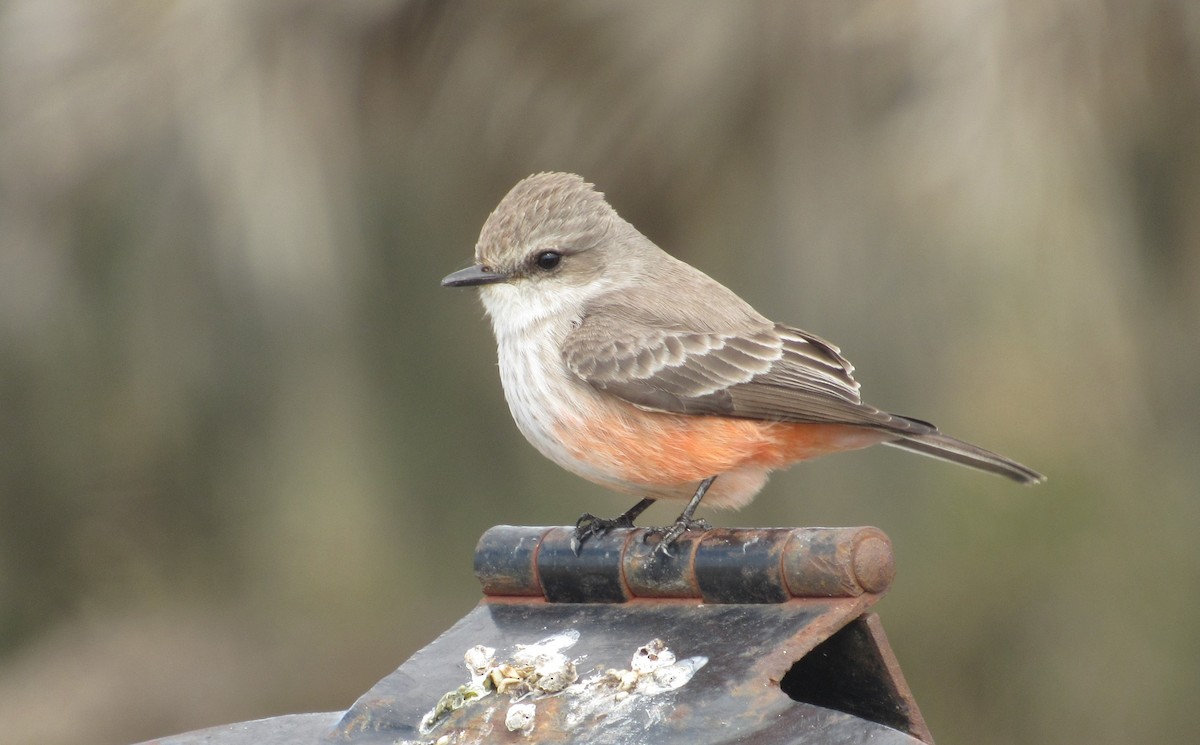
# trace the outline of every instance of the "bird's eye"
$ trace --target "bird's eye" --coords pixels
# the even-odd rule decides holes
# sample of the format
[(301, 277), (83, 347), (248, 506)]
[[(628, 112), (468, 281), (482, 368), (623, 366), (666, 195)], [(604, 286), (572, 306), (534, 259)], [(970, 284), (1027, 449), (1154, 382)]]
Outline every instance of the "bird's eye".
[(543, 270), (551, 270), (558, 266), (562, 258), (562, 254), (556, 251), (546, 251), (539, 254), (535, 260), (537, 267)]

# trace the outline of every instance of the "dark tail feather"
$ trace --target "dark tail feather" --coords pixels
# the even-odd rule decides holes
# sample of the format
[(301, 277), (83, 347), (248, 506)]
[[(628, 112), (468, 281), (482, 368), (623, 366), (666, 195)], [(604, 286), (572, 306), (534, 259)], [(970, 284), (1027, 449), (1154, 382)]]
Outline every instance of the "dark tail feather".
[(935, 431), (927, 434), (914, 435), (885, 443), (891, 446), (1000, 475), (1024, 484), (1036, 484), (1046, 480), (1045, 476), (1012, 460), (998, 454)]

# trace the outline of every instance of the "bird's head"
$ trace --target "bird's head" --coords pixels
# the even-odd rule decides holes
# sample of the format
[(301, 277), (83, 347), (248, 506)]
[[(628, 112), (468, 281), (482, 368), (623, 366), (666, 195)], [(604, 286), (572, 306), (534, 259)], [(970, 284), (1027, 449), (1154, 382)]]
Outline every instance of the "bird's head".
[(592, 297), (622, 284), (623, 279), (635, 273), (636, 251), (633, 247), (641, 236), (611, 208), (601, 193), (577, 175), (564, 173), (540, 173), (522, 180), (506, 195), (485, 222), (476, 246), (474, 265), (444, 277), (443, 286), (478, 286), (489, 314), (499, 323), (500, 316), (537, 316), (576, 312)]

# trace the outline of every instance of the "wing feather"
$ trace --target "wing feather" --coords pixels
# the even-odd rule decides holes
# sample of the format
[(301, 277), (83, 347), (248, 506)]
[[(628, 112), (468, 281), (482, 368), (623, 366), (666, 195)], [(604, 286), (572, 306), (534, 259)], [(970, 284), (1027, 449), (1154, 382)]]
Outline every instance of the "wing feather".
[(897, 417), (862, 403), (851, 365), (834, 345), (801, 330), (769, 322), (756, 315), (741, 328), (698, 328), (684, 317), (652, 317), (625, 304), (608, 304), (589, 308), (577, 327), (564, 340), (563, 359), (568, 368), (587, 383), (644, 409), (676, 413), (720, 415), (771, 421), (844, 423), (875, 427), (907, 434), (917, 434), (933, 429), (923, 423)]

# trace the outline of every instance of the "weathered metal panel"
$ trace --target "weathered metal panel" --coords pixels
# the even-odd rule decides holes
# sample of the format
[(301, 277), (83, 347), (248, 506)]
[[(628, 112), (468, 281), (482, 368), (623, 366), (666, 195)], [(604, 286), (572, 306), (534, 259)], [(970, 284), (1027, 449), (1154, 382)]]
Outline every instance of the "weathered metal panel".
[(577, 556), (571, 549), (571, 529), (500, 526), (487, 532), (479, 542), (474, 563), (486, 597), (475, 609), (367, 692), (343, 715), (304, 715), (231, 725), (155, 741), (164, 745), (269, 745), (273, 743), (352, 743), (364, 745), (465, 745), (469, 743), (720, 744), (790, 745), (869, 742), (878, 745), (933, 743), (876, 618), (865, 613), (888, 587), (895, 571), (889, 541), (877, 528), (724, 530), (685, 533), (668, 557), (655, 549), (657, 537), (640, 530), (618, 530), (588, 541)]

